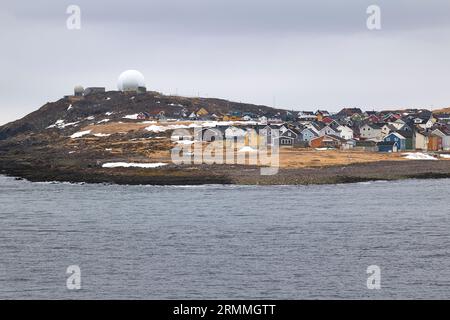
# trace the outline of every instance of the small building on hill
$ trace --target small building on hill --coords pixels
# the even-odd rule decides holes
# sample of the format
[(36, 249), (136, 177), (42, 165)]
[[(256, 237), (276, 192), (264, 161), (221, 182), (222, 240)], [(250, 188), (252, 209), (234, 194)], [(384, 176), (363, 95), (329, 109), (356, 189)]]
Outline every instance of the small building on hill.
[(84, 90), (84, 96), (94, 94), (105, 93), (105, 87), (89, 87)]

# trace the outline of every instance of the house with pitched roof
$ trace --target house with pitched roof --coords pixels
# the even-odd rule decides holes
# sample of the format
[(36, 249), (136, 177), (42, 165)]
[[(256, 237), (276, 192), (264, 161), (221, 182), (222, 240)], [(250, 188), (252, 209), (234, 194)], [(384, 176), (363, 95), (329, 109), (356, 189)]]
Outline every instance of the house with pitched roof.
[(432, 133), (437, 136), (440, 136), (442, 140), (442, 149), (447, 151), (450, 150), (450, 132), (449, 128), (445, 127), (441, 127), (433, 130)]
[(389, 134), (382, 140), (385, 142), (395, 142), (397, 150), (406, 150), (406, 138), (397, 132), (393, 132)]
[(371, 140), (380, 141), (383, 139), (382, 124), (368, 123), (361, 126), (360, 131), (360, 137), (363, 139)]

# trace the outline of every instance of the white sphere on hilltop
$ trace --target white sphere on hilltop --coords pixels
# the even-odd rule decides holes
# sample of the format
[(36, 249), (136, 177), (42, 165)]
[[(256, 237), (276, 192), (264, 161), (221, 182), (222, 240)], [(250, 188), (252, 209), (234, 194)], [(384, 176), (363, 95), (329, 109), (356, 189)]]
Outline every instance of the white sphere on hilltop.
[(77, 95), (82, 95), (84, 92), (84, 88), (82, 86), (78, 85), (74, 87), (74, 94)]
[(118, 81), (118, 89), (121, 91), (136, 91), (141, 87), (145, 87), (145, 80), (143, 74), (136, 70), (128, 70), (120, 74)]

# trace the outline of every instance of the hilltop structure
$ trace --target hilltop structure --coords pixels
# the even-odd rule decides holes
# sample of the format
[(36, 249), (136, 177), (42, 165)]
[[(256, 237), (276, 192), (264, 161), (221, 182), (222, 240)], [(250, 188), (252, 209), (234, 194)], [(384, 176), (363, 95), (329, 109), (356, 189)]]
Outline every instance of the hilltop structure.
[(126, 92), (133, 92), (142, 93), (146, 92), (146, 88), (144, 76), (139, 71), (135, 70), (127, 70), (120, 75), (118, 79), (118, 83), (117, 84), (119, 91)]

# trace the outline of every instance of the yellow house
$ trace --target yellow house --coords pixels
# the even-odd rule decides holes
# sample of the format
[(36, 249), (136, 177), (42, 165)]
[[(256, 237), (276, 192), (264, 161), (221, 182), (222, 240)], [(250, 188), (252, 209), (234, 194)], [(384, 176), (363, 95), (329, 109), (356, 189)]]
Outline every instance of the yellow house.
[(223, 117), (223, 121), (237, 121), (241, 120), (241, 118), (237, 116), (225, 115)]
[(202, 107), (203, 108), (200, 108), (197, 112), (196, 110), (196, 115), (199, 117), (208, 115), (209, 113), (206, 109)]

